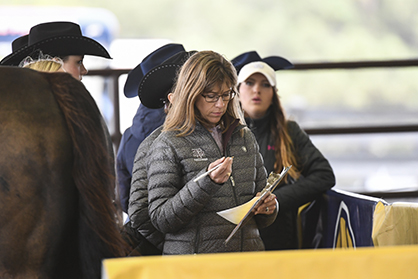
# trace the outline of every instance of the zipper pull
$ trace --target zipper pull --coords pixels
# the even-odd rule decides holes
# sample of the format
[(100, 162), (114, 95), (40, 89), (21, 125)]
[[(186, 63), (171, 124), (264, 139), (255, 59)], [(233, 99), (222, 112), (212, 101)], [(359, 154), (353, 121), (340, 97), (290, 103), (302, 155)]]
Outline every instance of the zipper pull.
[(233, 178), (231, 174), (230, 178), (233, 188), (235, 185), (235, 183)]

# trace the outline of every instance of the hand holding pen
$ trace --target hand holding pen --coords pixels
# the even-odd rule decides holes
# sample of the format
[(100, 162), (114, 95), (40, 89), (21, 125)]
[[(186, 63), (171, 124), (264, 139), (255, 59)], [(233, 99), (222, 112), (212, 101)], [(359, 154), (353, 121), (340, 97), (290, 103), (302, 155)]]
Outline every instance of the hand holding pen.
[(229, 178), (232, 172), (232, 167), (233, 157), (223, 157), (211, 163), (208, 167), (208, 171), (201, 176), (197, 178), (194, 180), (195, 182), (207, 175), (216, 183), (221, 184), (226, 182)]

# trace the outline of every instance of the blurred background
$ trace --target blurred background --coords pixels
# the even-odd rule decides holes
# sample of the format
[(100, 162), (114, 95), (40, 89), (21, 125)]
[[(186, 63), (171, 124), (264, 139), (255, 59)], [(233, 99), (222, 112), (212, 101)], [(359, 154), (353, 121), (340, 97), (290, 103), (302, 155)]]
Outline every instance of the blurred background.
[[(119, 1), (101, 0), (61, 0), (57, 6), (56, 1), (42, 0), (34, 1), (0, 0), (0, 59), (11, 52), (11, 41), (15, 38), (28, 33), (30, 27), (41, 22), (60, 20), (74, 21), (82, 26), (83, 34), (100, 41), (109, 51), (113, 59), (109, 60), (86, 56), (85, 65), (92, 72), (96, 69), (133, 69), (148, 53), (169, 42), (180, 43), (188, 50), (214, 50), (231, 59), (244, 52), (255, 50), (263, 57), (274, 55), (285, 57), (295, 64), (306, 63), (409, 60), (416, 60), (418, 56), (418, 2), (410, 0), (399, 2), (388, 0), (325, 0), (317, 1), (249, 0), (207, 1), (185, 0), (123, 0)], [(289, 117), (297, 121), (304, 129), (418, 125), (418, 66), (408, 67), (375, 67), (351, 69), (291, 70), (277, 72), (279, 94)], [(311, 139), (330, 161), (335, 171), (337, 179), (336, 188), (356, 192), (396, 191), (418, 191), (418, 133), (414, 132), (337, 134), (329, 135), (311, 135)], [(108, 78), (92, 75), (84, 78), (83, 82), (95, 98), (108, 123), (118, 121), (118, 131), (112, 131), (113, 125), (109, 125), (111, 132), (122, 133), (130, 125), (139, 103), (138, 98), (127, 99), (122, 93), (127, 74), (118, 76), (119, 111), (114, 109), (114, 99), (110, 93), (112, 85)]]

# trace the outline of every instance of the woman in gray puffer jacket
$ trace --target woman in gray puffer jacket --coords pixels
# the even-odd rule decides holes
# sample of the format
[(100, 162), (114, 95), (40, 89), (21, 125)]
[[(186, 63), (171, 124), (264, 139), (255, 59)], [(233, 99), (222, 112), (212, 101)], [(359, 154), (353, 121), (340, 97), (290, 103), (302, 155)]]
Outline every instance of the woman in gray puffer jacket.
[[(264, 246), (259, 234), (259, 229), (270, 225), (276, 218), (278, 205), (274, 195), (270, 193), (254, 210), (254, 216), (232, 238), (226, 246), (225, 241), (236, 225), (220, 217), (217, 212), (246, 203), (266, 186), (266, 173), (256, 140), (252, 133), (243, 123), (237, 99), (235, 99), (236, 71), (230, 62), (220, 55), (211, 51), (201, 51), (191, 56), (182, 67), (176, 83), (170, 108), (162, 132), (154, 141), (146, 157), (147, 164), (149, 213), (152, 224), (164, 235), (163, 254), (181, 254), (256, 251), (264, 250)], [(196, 180), (197, 177), (220, 163), (220, 166), (202, 179)]]

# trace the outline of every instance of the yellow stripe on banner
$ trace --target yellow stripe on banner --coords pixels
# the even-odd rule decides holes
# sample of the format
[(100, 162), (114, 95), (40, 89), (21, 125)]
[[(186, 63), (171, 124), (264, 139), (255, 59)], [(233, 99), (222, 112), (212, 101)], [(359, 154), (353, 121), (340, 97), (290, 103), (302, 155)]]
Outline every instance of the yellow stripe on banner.
[(171, 256), (156, 256), (110, 259), (103, 261), (103, 278), (112, 279), (193, 279), (219, 279), (268, 278), (339, 279), (400, 278), (407, 279), (418, 278), (418, 246), (372, 247), (352, 249), (333, 249), (256, 252), (197, 255)]
[(303, 205), (298, 208), (297, 226), (297, 229), (299, 248), (302, 248), (303, 238), (303, 231), (302, 226), (301, 213), (312, 203), (310, 202), (307, 203)]
[(336, 244), (336, 248), (353, 248), (353, 244), (351, 235), (347, 226), (346, 220), (344, 218), (340, 218), (339, 229), (337, 233), (338, 233)]

